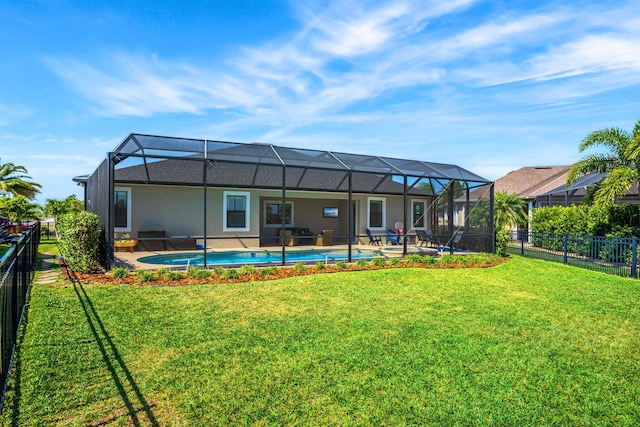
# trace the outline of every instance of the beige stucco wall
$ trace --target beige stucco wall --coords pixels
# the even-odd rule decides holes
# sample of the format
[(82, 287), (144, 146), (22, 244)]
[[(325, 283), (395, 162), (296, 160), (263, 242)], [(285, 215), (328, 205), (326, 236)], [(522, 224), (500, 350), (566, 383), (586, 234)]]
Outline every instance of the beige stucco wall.
[[(207, 188), (207, 235), (210, 239), (206, 244), (211, 248), (221, 248), (256, 247), (260, 246), (259, 236), (276, 236), (278, 228), (266, 227), (264, 223), (264, 201), (281, 201), (282, 193), (278, 190), (254, 190)], [(203, 242), (204, 231), (203, 216), (204, 194), (202, 188), (188, 187), (145, 185), (124, 185), (119, 187), (131, 188), (131, 237), (136, 237), (139, 230), (165, 230), (168, 237), (196, 237), (199, 243)], [(334, 231), (334, 236), (346, 236), (348, 232), (348, 194), (337, 193), (287, 191), (287, 200), (294, 202), (294, 227), (308, 228), (315, 234), (326, 228)], [(222, 218), (223, 214), (223, 196), (225, 191), (238, 191), (250, 193), (250, 224), (249, 231), (224, 231)], [(383, 236), (385, 228), (392, 228), (396, 221), (403, 221), (403, 196), (374, 196), (384, 198), (386, 206), (386, 223), (384, 229), (374, 232)], [(353, 201), (356, 208), (356, 232), (363, 237), (360, 243), (368, 243), (366, 235), (368, 195), (353, 195)], [(323, 218), (323, 207), (337, 207), (339, 211), (339, 218)], [(419, 198), (408, 197), (408, 220), (410, 221), (411, 201)], [(424, 198), (427, 209), (431, 199)], [(276, 243), (266, 239), (263, 244)], [(427, 213), (425, 223), (429, 222)]]

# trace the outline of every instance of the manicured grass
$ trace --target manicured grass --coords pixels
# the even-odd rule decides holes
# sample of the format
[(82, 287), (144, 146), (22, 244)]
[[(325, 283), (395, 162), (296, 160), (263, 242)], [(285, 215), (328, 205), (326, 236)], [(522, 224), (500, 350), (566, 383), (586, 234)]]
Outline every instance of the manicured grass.
[(484, 269), (397, 269), (329, 274), (251, 283), (173, 287), (86, 285), (39, 285), (33, 288), (30, 309), (3, 415), (5, 425), (404, 425), (631, 426), (640, 424), (640, 282), (518, 256), (506, 264)]

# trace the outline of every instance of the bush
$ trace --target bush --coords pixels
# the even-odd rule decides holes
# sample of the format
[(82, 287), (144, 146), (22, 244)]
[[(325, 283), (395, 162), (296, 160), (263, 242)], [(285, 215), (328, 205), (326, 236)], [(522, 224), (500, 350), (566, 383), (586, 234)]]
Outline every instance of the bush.
[(157, 276), (153, 271), (147, 270), (137, 270), (135, 274), (139, 282), (143, 282), (143, 283), (156, 281), (157, 280)]
[(264, 268), (259, 271), (261, 276), (268, 276), (275, 275), (277, 271), (277, 268), (273, 266), (269, 266)]
[(126, 268), (120, 267), (112, 269), (109, 273), (109, 275), (115, 279), (123, 278), (128, 276), (131, 272)]
[(182, 273), (183, 272), (170, 270), (166, 273), (165, 278), (171, 281), (178, 281), (184, 278), (184, 274)]
[(404, 259), (407, 263), (412, 264), (420, 264), (424, 263), (424, 260), (422, 256), (417, 254), (410, 254), (406, 256), (405, 255)]
[(316, 268), (321, 270), (326, 268), (326, 264), (325, 263), (321, 261), (317, 261), (315, 264)]
[(295, 264), (294, 264), (293, 268), (296, 270), (300, 271), (304, 271), (308, 268), (306, 266), (303, 262), (299, 262)]
[(250, 264), (246, 264), (248, 265), (242, 265), (239, 269), (238, 271), (240, 275), (247, 275), (254, 274), (255, 272), (255, 266)]
[(423, 262), (427, 265), (434, 265), (437, 263), (437, 259), (435, 257), (427, 255), (426, 255), (424, 256), (423, 257)]
[(509, 233), (505, 229), (501, 229), (496, 231), (495, 244), (495, 253), (499, 255), (504, 257), (508, 256), (507, 250), (507, 246), (509, 242), (510, 238)]
[(336, 267), (340, 269), (344, 269), (348, 268), (348, 264), (344, 261), (339, 261), (335, 263)]
[(191, 277), (204, 279), (212, 277), (211, 276), (211, 271), (205, 268), (202, 268), (194, 266), (190, 266), (187, 271), (187, 275)]
[(238, 271), (234, 269), (230, 268), (225, 270), (222, 276), (228, 279), (236, 279), (240, 278), (241, 275), (239, 271)]
[(356, 261), (355, 265), (359, 268), (364, 268), (368, 267), (368, 264), (366, 260), (360, 259)]
[(398, 258), (391, 258), (387, 261), (389, 265), (397, 265), (401, 263), (401, 260)]
[(84, 211), (82, 212), (74, 212), (63, 215), (57, 219), (57, 226), (59, 237), (59, 246), (61, 254), (64, 258), (66, 263), (71, 270), (82, 272), (89, 272), (97, 269), (101, 266), (99, 262), (101, 254), (100, 246), (102, 234), (98, 215)]
[(381, 267), (386, 265), (386, 261), (385, 258), (377, 256), (378, 257), (374, 257), (371, 261), (371, 264), (374, 266), (379, 266)]

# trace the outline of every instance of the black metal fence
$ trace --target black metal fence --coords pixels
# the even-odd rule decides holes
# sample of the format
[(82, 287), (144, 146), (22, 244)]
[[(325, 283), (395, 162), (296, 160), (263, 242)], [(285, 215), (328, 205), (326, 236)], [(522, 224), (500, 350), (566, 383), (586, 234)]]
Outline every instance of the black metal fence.
[(608, 237), (565, 234), (555, 234), (520, 232), (510, 234), (518, 239), (510, 242), (507, 249), (509, 253), (535, 258), (562, 263), (588, 269), (626, 277), (638, 278), (638, 238)]
[(1, 381), (3, 386), (0, 401), (1, 408), (19, 328), (28, 292), (34, 273), (34, 265), (36, 260), (40, 238), (40, 224), (36, 223), (24, 232), (16, 244), (11, 247), (0, 260), (0, 334), (0, 349), (1, 355), (0, 359)]

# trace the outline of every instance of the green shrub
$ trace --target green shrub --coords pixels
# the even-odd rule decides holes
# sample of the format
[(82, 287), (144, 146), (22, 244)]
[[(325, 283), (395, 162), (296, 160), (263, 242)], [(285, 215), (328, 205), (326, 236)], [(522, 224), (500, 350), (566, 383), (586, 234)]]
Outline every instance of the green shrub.
[(465, 265), (466, 263), (466, 256), (461, 255), (457, 255), (445, 254), (438, 258), (438, 264), (443, 266), (458, 265)]
[(398, 258), (394, 258), (396, 257), (392, 258), (391, 258), (387, 261), (389, 265), (397, 265), (401, 263), (401, 260)]
[(191, 277), (204, 279), (212, 277), (211, 276), (211, 271), (205, 268), (203, 268), (195, 266), (190, 266), (187, 271), (187, 275)]
[(147, 270), (137, 270), (135, 274), (138, 281), (141, 282), (152, 282), (157, 280), (157, 276), (153, 271)]
[(317, 261), (315, 264), (316, 268), (321, 270), (326, 268), (326, 264), (325, 263), (321, 261)]
[(364, 268), (368, 267), (368, 264), (366, 260), (360, 259), (356, 261), (355, 265), (359, 268)]
[(223, 276), (226, 270), (224, 267), (217, 266), (219, 267), (213, 267), (212, 273), (217, 274), (215, 275)]
[(275, 275), (276, 271), (277, 273), (277, 268), (273, 266), (269, 266), (269, 267), (262, 268), (259, 272), (261, 276), (268, 276)]
[(166, 277), (171, 270), (165, 267), (158, 268), (160, 269), (155, 270), (156, 275), (159, 277)]
[(297, 262), (299, 263), (295, 263), (293, 267), (294, 269), (300, 271), (304, 271), (307, 269), (306, 265), (302, 262)]
[(57, 221), (57, 226), (59, 237), (59, 246), (61, 254), (64, 258), (69, 268), (74, 271), (87, 272), (94, 270), (100, 267), (101, 250), (101, 242), (104, 241), (98, 215), (84, 211), (82, 212), (73, 212), (65, 214), (59, 217)]
[(506, 229), (501, 229), (496, 231), (495, 244), (495, 253), (499, 255), (504, 257), (508, 256), (507, 250), (507, 246), (510, 240), (509, 234)]
[(424, 263), (424, 260), (422, 256), (418, 254), (410, 254), (406, 256), (405, 255), (404, 259), (407, 263), (412, 264), (420, 264)]
[(384, 257), (376, 256), (371, 260), (371, 264), (374, 266), (379, 266), (381, 267), (386, 265), (386, 260)]
[(116, 279), (123, 278), (129, 276), (130, 272), (131, 271), (126, 268), (120, 267), (118, 267), (111, 270), (110, 269), (109, 275), (114, 278)]
[(241, 277), (241, 276), (240, 272), (235, 269), (229, 268), (224, 270), (223, 277), (224, 277), (228, 279), (237, 279)]
[(169, 280), (172, 281), (176, 281), (180, 280), (184, 278), (184, 274), (182, 272), (178, 271), (169, 270), (164, 277)]
[(423, 255), (423, 260), (424, 264), (429, 265), (434, 265), (437, 263), (437, 259), (434, 257), (433, 256), (425, 255), (424, 257)]
[(255, 266), (250, 264), (245, 264), (247, 265), (242, 265), (238, 270), (239, 274), (242, 275), (247, 275), (254, 274), (255, 272)]
[(346, 262), (342, 261), (339, 261), (335, 263), (336, 267), (340, 269), (344, 269), (348, 268), (348, 264)]

